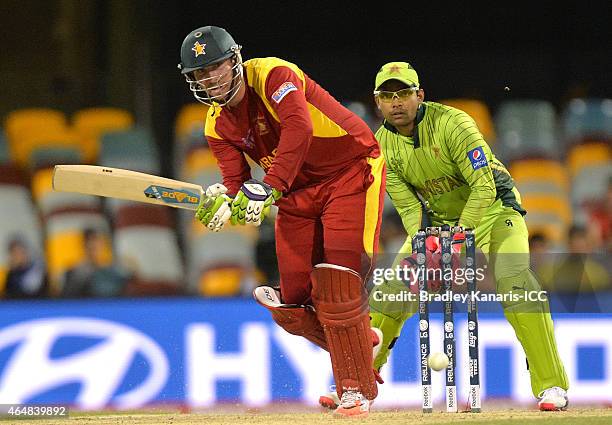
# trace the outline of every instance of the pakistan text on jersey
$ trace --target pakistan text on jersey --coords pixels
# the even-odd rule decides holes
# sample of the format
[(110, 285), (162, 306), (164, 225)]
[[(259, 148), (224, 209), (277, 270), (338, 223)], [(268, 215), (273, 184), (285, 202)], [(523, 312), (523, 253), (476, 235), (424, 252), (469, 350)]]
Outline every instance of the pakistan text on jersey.
[(444, 194), (464, 185), (465, 183), (452, 176), (444, 176), (439, 178), (427, 180), (424, 183), (423, 188), (420, 189), (421, 194), (425, 197), (436, 195), (440, 195)]

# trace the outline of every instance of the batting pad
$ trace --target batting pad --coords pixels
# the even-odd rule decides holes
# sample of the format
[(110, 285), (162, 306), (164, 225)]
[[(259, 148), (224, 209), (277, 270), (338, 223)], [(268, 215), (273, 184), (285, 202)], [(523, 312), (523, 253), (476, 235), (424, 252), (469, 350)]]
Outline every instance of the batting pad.
[(312, 306), (293, 304), (282, 304), (281, 293), (277, 288), (266, 286), (261, 286), (254, 289), (253, 296), (257, 302), (271, 311), (273, 320), (286, 331), (294, 335), (302, 336), (318, 346), (328, 351), (327, 341), (322, 327)]
[(325, 263), (316, 265), (311, 274), (312, 288), (312, 298), (318, 319), (323, 326), (330, 354), (338, 396), (341, 397), (343, 391), (350, 389), (360, 391), (367, 399), (372, 400), (377, 396), (377, 386), (372, 366), (373, 345), (370, 327), (368, 296), (365, 287), (359, 274), (353, 270), (345, 267)]

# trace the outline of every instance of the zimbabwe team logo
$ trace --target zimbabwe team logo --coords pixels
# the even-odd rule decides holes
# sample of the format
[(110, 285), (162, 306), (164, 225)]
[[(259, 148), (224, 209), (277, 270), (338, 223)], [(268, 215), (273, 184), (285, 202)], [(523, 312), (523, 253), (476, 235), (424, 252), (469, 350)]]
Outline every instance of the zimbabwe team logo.
[(204, 55), (205, 53), (205, 51), (206, 43), (202, 44), (198, 42), (200, 41), (196, 41), (194, 44), (193, 48), (191, 50), (195, 52), (195, 56), (196, 58), (200, 55)]

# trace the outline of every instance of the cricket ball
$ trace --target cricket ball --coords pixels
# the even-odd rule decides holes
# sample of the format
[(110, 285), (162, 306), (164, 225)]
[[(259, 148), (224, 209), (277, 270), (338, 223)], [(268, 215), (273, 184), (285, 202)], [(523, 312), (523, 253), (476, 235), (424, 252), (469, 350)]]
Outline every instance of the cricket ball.
[(436, 371), (440, 371), (446, 368), (449, 363), (449, 359), (446, 354), (440, 352), (436, 352), (430, 354), (428, 358), (428, 363), (430, 368)]

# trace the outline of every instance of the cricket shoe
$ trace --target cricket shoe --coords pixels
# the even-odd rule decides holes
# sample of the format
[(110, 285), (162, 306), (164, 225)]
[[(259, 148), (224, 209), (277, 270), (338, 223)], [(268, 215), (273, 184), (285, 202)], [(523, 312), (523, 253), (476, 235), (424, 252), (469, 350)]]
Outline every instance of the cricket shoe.
[(370, 407), (370, 401), (365, 398), (358, 390), (345, 389), (341, 398), (340, 403), (334, 412), (334, 416), (338, 417), (355, 418), (364, 418), (369, 415)]
[(567, 392), (563, 389), (555, 386), (547, 389), (541, 392), (539, 398), (538, 406), (541, 411), (553, 411), (564, 410), (567, 408), (568, 402)]
[[(340, 400), (335, 390), (335, 386), (332, 386), (329, 393), (325, 395), (320, 396), (319, 400), (319, 404), (326, 409), (333, 410), (337, 409), (340, 403)], [(383, 335), (381, 330), (377, 328), (371, 328), (372, 333), (373, 349), (373, 359), (375, 359), (379, 352), (382, 346)], [(377, 382), (382, 383), (384, 382), (376, 370), (374, 372)]]

